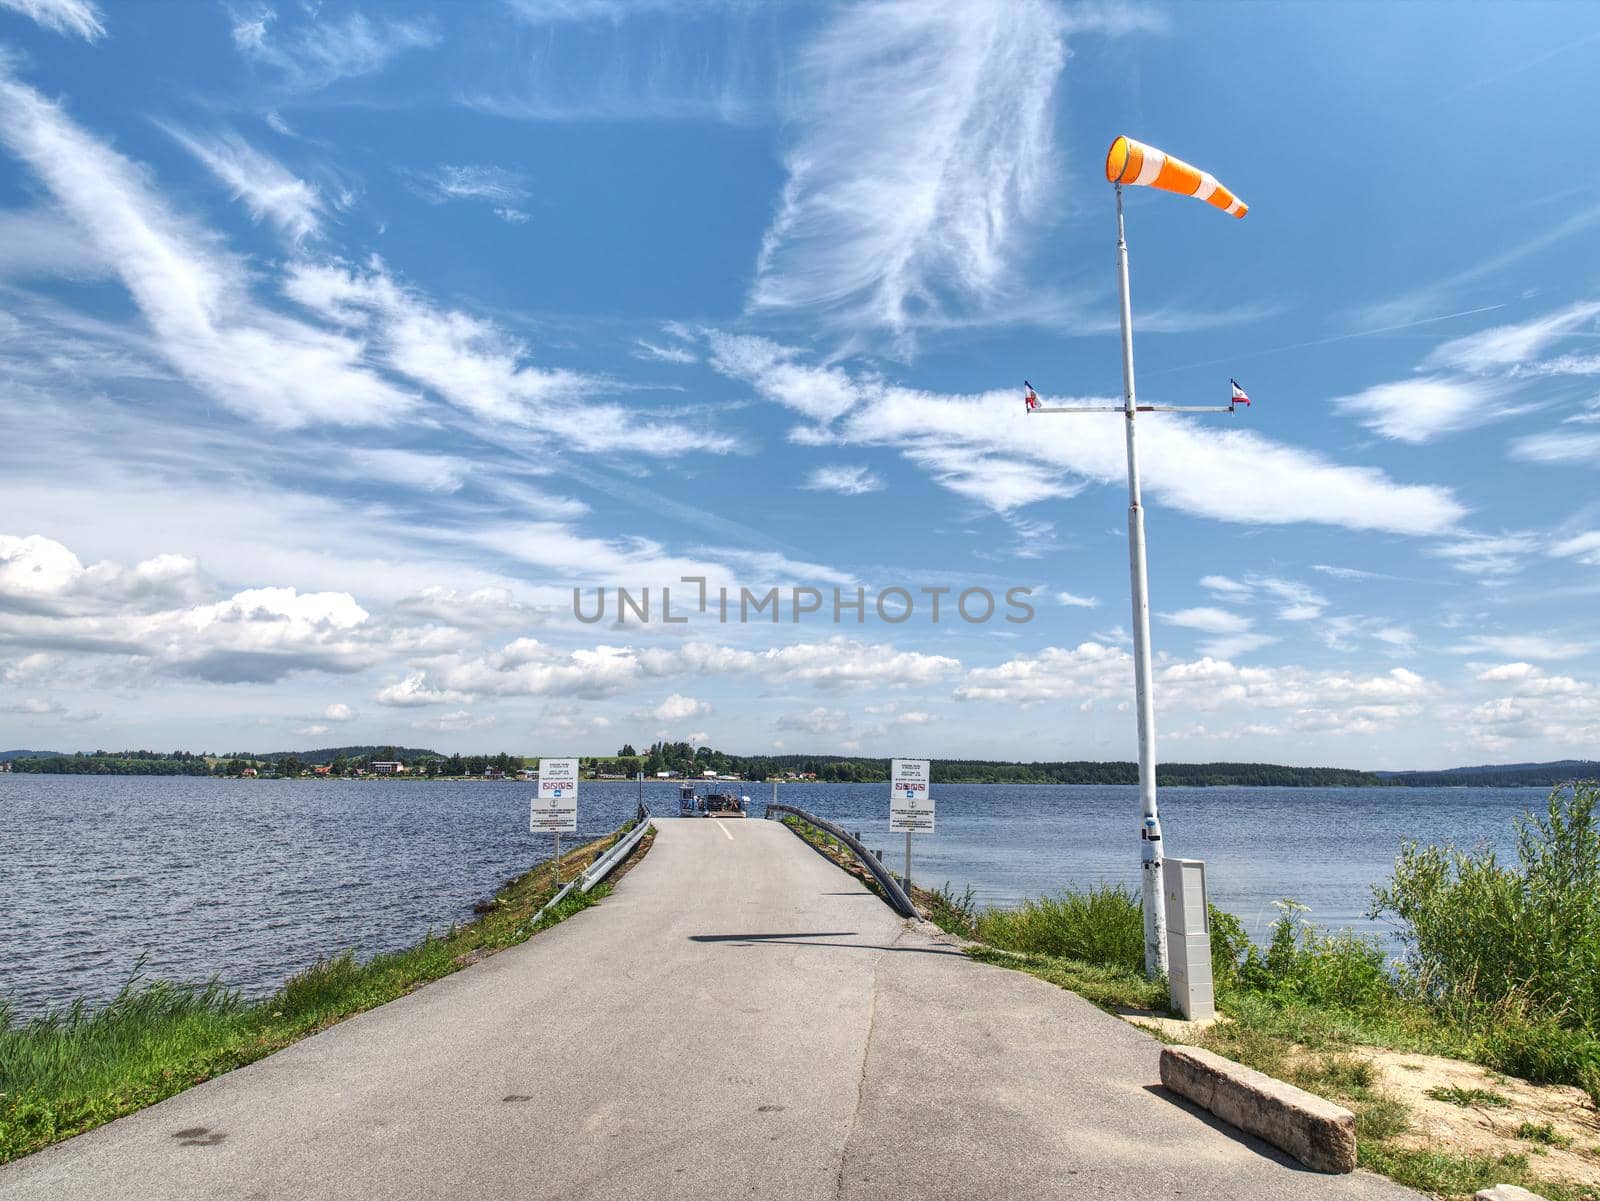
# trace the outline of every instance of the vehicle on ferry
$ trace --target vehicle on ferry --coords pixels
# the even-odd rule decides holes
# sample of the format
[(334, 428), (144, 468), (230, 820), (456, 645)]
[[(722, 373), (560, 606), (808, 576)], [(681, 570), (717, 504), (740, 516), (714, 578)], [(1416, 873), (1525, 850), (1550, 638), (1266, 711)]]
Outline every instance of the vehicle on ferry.
[(686, 782), (680, 786), (680, 817), (697, 817), (742, 818), (748, 815), (750, 800), (748, 796), (714, 789), (703, 793), (698, 793), (692, 783)]

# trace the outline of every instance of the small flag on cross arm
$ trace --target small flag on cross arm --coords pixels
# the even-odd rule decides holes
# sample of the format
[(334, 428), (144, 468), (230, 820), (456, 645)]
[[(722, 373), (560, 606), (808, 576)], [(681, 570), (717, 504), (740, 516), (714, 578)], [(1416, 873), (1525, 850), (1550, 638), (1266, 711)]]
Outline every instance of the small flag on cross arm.
[(1251, 404), (1250, 399), (1237, 381), (1230, 378), (1230, 382), (1232, 390), (1231, 401), (1232, 405), (1242, 404), (1248, 406)]

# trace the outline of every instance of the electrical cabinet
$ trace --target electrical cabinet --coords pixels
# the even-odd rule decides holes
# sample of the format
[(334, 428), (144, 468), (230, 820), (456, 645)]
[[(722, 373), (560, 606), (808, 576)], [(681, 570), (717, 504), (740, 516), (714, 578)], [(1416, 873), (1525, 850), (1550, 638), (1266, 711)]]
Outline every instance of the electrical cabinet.
[(1170, 994), (1173, 1008), (1189, 1020), (1204, 1020), (1215, 1016), (1215, 1009), (1205, 865), (1201, 860), (1168, 858), (1163, 861), (1163, 889), (1166, 909)]

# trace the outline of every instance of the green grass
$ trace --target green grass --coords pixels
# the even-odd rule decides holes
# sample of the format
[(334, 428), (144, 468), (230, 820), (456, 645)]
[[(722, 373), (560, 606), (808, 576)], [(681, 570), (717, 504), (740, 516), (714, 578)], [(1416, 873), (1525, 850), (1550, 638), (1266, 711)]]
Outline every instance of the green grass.
[[(358, 961), (352, 951), (312, 964), (264, 1001), (250, 1002), (215, 981), (202, 985), (131, 979), (113, 1001), (94, 1009), (80, 1001), (19, 1022), (0, 1004), (0, 1164), (171, 1096), (207, 1079), (256, 1060), (353, 1015), (395, 999), (465, 966), (473, 953), (507, 948), (603, 899), (611, 889), (604, 883), (586, 894), (575, 891), (535, 923), (531, 919), (554, 892), (549, 863), (508, 883), (485, 907), (485, 916), (405, 949)], [(568, 877), (613, 841), (609, 837), (563, 857), (563, 875)]]
[(978, 946), (967, 953), (978, 961), (1016, 969), (1036, 976), (1076, 993), (1092, 1003), (1110, 1010), (1125, 1009), (1165, 1011), (1167, 996), (1164, 983), (1148, 981), (1142, 974), (1120, 966), (1095, 964), (1045, 956), (1018, 955)]
[(1450, 1085), (1427, 1089), (1427, 1095), (1437, 1100), (1461, 1107), (1483, 1107), (1504, 1108), (1509, 1106), (1510, 1102), (1504, 1095), (1476, 1087), (1465, 1088), (1460, 1086)]
[(1565, 1148), (1571, 1146), (1572, 1141), (1570, 1137), (1561, 1134), (1552, 1123), (1546, 1122), (1538, 1123), (1525, 1121), (1520, 1124), (1515, 1132), (1517, 1138), (1547, 1147)]
[(977, 939), (1004, 949), (1139, 971), (1144, 961), (1143, 919), (1139, 901), (1129, 889), (1119, 885), (1078, 892), (1066, 891), (1051, 897), (1028, 901), (1016, 909), (987, 911), (976, 917)]

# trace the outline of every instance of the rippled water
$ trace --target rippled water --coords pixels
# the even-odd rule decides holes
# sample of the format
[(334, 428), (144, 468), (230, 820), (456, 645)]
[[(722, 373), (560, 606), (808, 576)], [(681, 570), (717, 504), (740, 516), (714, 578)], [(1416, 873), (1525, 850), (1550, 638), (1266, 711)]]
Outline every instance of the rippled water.
[[(411, 945), (426, 932), (468, 918), (472, 902), (549, 855), (549, 839), (526, 831), (529, 785), (516, 783), (240, 781), (177, 777), (83, 777), (0, 774), (0, 988), (24, 1013), (82, 995), (98, 1001), (113, 995), (142, 955), (146, 976), (201, 980), (217, 973), (229, 985), (262, 995), (317, 958), (353, 946), (363, 954)], [(1161, 794), (1169, 853), (1206, 859), (1213, 899), (1258, 931), (1274, 916), (1271, 901), (1289, 895), (1310, 905), (1314, 921), (1362, 926), (1371, 884), (1385, 876), (1403, 838), (1510, 846), (1512, 816), (1543, 799), (1538, 790), (1169, 789)], [(938, 832), (916, 838), (912, 875), (919, 881), (973, 887), (983, 904), (1002, 905), (1069, 885), (1137, 879), (1137, 795), (1132, 787), (950, 786), (937, 786)], [(798, 785), (783, 788), (781, 799), (858, 830), (898, 868), (904, 839), (887, 834), (887, 788), (882, 785)], [(639, 792), (633, 783), (584, 783), (581, 792), (579, 841), (599, 836), (630, 816)], [(676, 812), (676, 786), (647, 784), (646, 799), (659, 814)], [(771, 786), (749, 785), (758, 814)]]

